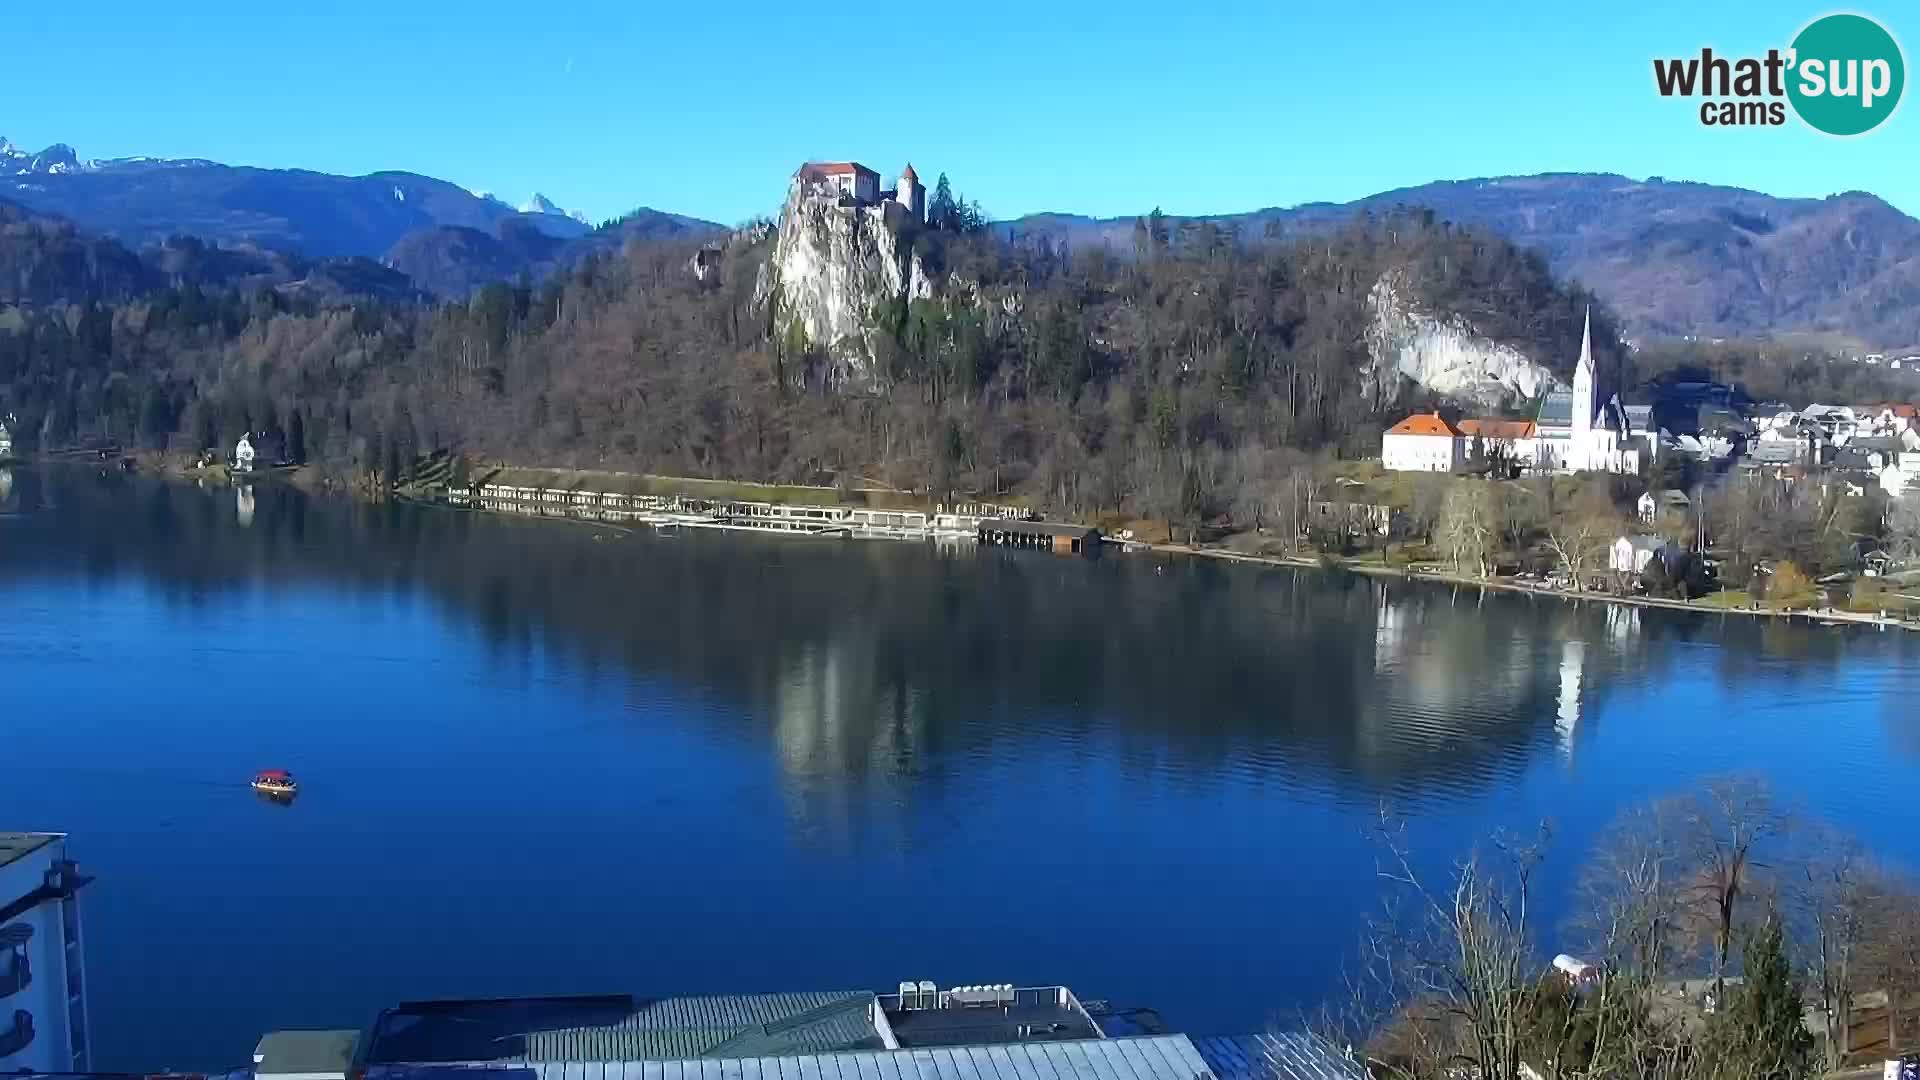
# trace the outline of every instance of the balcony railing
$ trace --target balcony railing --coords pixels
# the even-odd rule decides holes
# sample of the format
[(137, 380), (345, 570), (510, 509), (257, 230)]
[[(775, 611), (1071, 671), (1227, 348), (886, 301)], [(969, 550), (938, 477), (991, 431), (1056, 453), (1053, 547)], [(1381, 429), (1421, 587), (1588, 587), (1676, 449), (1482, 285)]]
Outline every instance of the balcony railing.
[(19, 1052), (32, 1043), (35, 1034), (32, 1015), (24, 1010), (14, 1010), (11, 1026), (0, 1031), (0, 1058), (8, 1057)]
[(25, 923), (15, 923), (0, 927), (0, 999), (5, 999), (25, 989), (32, 981), (31, 967), (26, 947), (32, 936), (33, 928)]

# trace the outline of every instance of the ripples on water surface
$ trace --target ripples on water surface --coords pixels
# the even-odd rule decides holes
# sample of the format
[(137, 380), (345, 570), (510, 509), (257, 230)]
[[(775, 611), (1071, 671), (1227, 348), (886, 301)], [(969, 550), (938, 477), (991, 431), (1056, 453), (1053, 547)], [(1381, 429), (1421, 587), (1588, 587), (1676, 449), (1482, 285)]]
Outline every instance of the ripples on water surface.
[[(86, 895), (97, 1060), (105, 1067), (229, 1066), (269, 1027), (358, 1026), (399, 998), (606, 991), (650, 993), (886, 986), (899, 980), (1068, 982), (1085, 995), (1154, 1006), (1191, 1031), (1247, 1030), (1314, 1003), (1327, 989), (1375, 891), (1366, 832), (1383, 801), (1407, 816), (1415, 842), (1438, 865), (1491, 829), (1554, 822), (1553, 890), (1562, 889), (1594, 833), (1622, 806), (1724, 771), (1758, 771), (1890, 855), (1915, 862), (1920, 843), (1888, 808), (1920, 757), (1920, 685), (1908, 636), (1612, 608), (1190, 560), (1068, 559), (967, 547), (649, 534), (332, 501), (261, 487), (243, 515), (234, 491), (16, 471), (0, 508), (0, 827), (64, 830), (96, 882)], [(304, 793), (287, 809), (256, 802), (243, 781), (270, 764), (295, 769)]]

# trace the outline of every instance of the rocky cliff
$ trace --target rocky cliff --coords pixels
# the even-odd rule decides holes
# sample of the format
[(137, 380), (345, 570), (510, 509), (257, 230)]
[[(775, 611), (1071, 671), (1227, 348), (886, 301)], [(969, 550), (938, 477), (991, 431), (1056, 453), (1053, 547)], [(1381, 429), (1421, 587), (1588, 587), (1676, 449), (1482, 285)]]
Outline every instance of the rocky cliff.
[(855, 205), (832, 191), (796, 175), (789, 188), (762, 290), (775, 305), (775, 328), (785, 341), (803, 336), (807, 347), (825, 352), (832, 362), (830, 376), (836, 382), (864, 383), (871, 380), (876, 330), (875, 309), (885, 302), (929, 298), (933, 288), (910, 242), (917, 225), (898, 204)]
[(1513, 401), (1537, 398), (1555, 385), (1551, 370), (1514, 348), (1485, 338), (1463, 317), (1422, 312), (1412, 301), (1405, 283), (1391, 271), (1378, 280), (1367, 298), (1370, 315), (1366, 336), (1370, 364), (1365, 374), (1377, 400), (1392, 401), (1401, 385), (1395, 374), (1437, 392), (1490, 411)]

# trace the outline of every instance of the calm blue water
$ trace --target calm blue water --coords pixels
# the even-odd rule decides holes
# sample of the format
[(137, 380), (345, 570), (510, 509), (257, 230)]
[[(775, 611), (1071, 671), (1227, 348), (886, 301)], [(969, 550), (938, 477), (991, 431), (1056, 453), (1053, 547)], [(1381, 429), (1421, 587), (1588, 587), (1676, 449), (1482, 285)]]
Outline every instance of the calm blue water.
[[(1151, 1007), (1193, 1032), (1247, 1030), (1312, 1006), (1328, 991), (1377, 891), (1368, 832), (1383, 802), (1408, 820), (1423, 857), (1442, 865), (1492, 829), (1554, 823), (1548, 891), (1564, 890), (1597, 830), (1624, 805), (1730, 771), (1755, 771), (1892, 858), (1920, 863), (1920, 841), (1893, 799), (1920, 759), (1920, 653), (1908, 636), (1571, 605), (1309, 573), (1121, 556), (1094, 561), (900, 544), (643, 534), (407, 508), (367, 507), (262, 487), (244, 513), (233, 490), (16, 470), (0, 503), (0, 827), (61, 830), (96, 881), (84, 895), (97, 1060), (103, 1068), (215, 1067), (241, 1063), (262, 1030), (360, 1024), (400, 998), (617, 991), (646, 993), (892, 986), (897, 980), (1067, 982), (1084, 996)], [(256, 801), (244, 780), (268, 765), (295, 769), (304, 791), (290, 808)]]

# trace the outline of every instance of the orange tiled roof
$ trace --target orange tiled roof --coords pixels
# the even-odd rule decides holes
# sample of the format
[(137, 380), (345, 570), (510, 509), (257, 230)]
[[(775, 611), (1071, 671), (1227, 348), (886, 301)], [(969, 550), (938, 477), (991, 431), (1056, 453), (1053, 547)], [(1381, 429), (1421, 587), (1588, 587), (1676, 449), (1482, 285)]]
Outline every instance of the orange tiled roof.
[(802, 166), (802, 172), (811, 175), (829, 175), (864, 174), (878, 176), (877, 172), (856, 162), (809, 162)]
[(1523, 420), (1491, 419), (1463, 419), (1458, 426), (1461, 433), (1468, 437), (1479, 437), (1484, 439), (1517, 440), (1533, 438), (1536, 434), (1536, 426), (1533, 421)]
[(1410, 416), (1389, 429), (1388, 434), (1457, 437), (1461, 433), (1437, 413), (1417, 413)]

